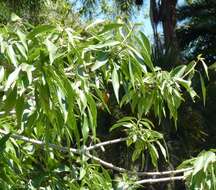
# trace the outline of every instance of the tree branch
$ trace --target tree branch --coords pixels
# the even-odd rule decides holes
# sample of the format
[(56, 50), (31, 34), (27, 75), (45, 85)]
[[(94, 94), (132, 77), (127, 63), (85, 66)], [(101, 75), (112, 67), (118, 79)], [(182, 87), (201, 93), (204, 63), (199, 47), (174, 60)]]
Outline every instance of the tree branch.
[[(12, 138), (26, 142), (32, 143), (33, 144), (42, 146), (51, 148), (59, 150), (63, 152), (71, 152), (76, 154), (80, 154), (80, 151), (78, 149), (65, 147), (59, 146), (55, 144), (50, 143), (46, 143), (42, 141), (38, 140), (36, 140), (20, 135), (15, 134), (11, 134), (10, 138), (11, 137)], [(0, 128), (0, 133), (6, 135), (9, 133), (5, 131), (1, 129)]]
[(103, 142), (90, 146), (86, 148), (86, 151), (89, 151), (93, 149), (107, 145), (115, 144), (121, 142), (125, 141), (129, 138), (126, 137), (124, 138), (120, 138), (116, 139)]
[(140, 172), (128, 170), (127, 169), (116, 166), (111, 163), (105, 161), (99, 158), (88, 153), (85, 153), (87, 157), (88, 157), (98, 162), (102, 165), (113, 170), (120, 172), (131, 174), (136, 174), (138, 176), (153, 176), (170, 175), (174, 175), (180, 173), (181, 173), (192, 170), (193, 169), (192, 167), (190, 168), (181, 169), (177, 170), (170, 171), (156, 172)]
[[(87, 147), (82, 150), (79, 150), (75, 148), (71, 148), (55, 145), (57, 144), (47, 143), (46, 143), (43, 141), (32, 139), (21, 135), (15, 134), (11, 134), (11, 136), (9, 137), (26, 142), (32, 143), (33, 144), (51, 148), (56, 149), (63, 152), (71, 152), (75, 154), (84, 154), (88, 157), (98, 162), (102, 165), (106, 167), (116, 171), (121, 172), (132, 174), (135, 174), (139, 176), (152, 176), (157, 175), (155, 176), (168, 175), (174, 175), (180, 173), (181, 173), (192, 170), (194, 168), (188, 168), (177, 170), (170, 171), (156, 172), (140, 172), (127, 170), (127, 169), (116, 166), (111, 163), (105, 161), (97, 157), (90, 154), (91, 153), (85, 152), (105, 145), (108, 145), (121, 142), (127, 140), (127, 138), (121, 138), (103, 142)], [(0, 133), (6, 135), (8, 134), (8, 132), (4, 130), (0, 129)], [(168, 178), (163, 178), (166, 179)]]
[(153, 178), (141, 180), (135, 182), (135, 184), (140, 184), (138, 185), (145, 184), (150, 183), (150, 184), (154, 183), (158, 183), (171, 181), (180, 180), (185, 180), (184, 176), (176, 176), (174, 177), (157, 178)]

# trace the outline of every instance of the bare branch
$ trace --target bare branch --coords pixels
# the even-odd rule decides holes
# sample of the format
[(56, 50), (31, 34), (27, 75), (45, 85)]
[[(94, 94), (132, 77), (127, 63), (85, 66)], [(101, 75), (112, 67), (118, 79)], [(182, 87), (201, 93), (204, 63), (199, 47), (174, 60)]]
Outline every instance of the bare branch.
[[(9, 137), (19, 140), (31, 143), (35, 145), (38, 145), (51, 148), (56, 149), (63, 152), (71, 152), (75, 154), (84, 154), (88, 157), (98, 162), (102, 165), (106, 167), (116, 171), (121, 172), (138, 175), (139, 176), (151, 176), (170, 175), (174, 175), (180, 173), (181, 173), (192, 170), (194, 168), (188, 168), (177, 170), (170, 171), (156, 172), (140, 172), (127, 170), (127, 169), (116, 166), (111, 163), (105, 161), (101, 159), (86, 152), (87, 151), (106, 145), (117, 143), (127, 140), (127, 138), (121, 138), (103, 142), (98, 144), (87, 147), (82, 150), (79, 150), (75, 148), (71, 148), (55, 145), (57, 144), (47, 143), (46, 143), (43, 141), (32, 139), (21, 135), (15, 134), (11, 134), (11, 136)], [(8, 132), (4, 130), (0, 129), (0, 133), (6, 135), (8, 134)], [(163, 178), (166, 179), (168, 178)]]
[(144, 184), (151, 183), (149, 184), (156, 183), (166, 182), (180, 180), (185, 180), (184, 176), (174, 176), (176, 177), (172, 177), (158, 178), (153, 178), (140, 180), (135, 182), (135, 184), (141, 184), (139, 185)]
[(107, 145), (115, 144), (121, 142), (125, 141), (129, 138), (126, 137), (124, 138), (120, 138), (116, 139), (103, 142), (90, 146), (86, 148), (86, 151), (89, 151), (93, 149)]
[[(32, 143), (33, 144), (47, 147), (59, 150), (63, 152), (71, 152), (76, 154), (80, 154), (80, 151), (78, 149), (65, 147), (59, 146), (55, 144), (48, 143), (48, 144), (44, 142), (39, 140), (35, 140), (27, 137), (15, 134), (11, 134), (10, 138), (11, 137), (12, 138), (26, 142)], [(0, 133), (6, 135), (9, 133), (5, 131), (1, 129), (0, 128)]]
[(180, 173), (181, 173), (192, 170), (194, 168), (188, 168), (176, 170), (171, 171), (155, 172), (140, 172), (128, 170), (127, 169), (116, 166), (111, 163), (105, 161), (99, 158), (88, 153), (86, 153), (86, 157), (87, 156), (92, 159), (98, 162), (102, 165), (116, 171), (130, 174), (134, 174), (138, 176), (152, 176), (156, 175), (154, 176), (169, 175), (174, 175)]

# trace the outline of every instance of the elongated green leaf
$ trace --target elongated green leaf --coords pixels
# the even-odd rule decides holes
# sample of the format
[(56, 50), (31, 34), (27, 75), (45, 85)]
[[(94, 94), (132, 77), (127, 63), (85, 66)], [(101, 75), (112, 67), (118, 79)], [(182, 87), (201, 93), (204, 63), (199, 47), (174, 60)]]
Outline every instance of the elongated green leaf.
[(4, 76), (5, 72), (4, 67), (1, 66), (0, 69), (0, 83), (4, 80)]
[(112, 73), (112, 82), (115, 95), (118, 103), (119, 103), (119, 91), (120, 85), (119, 78), (116, 68), (116, 66), (114, 66)]
[(12, 64), (16, 67), (17, 67), (17, 58), (14, 50), (12, 45), (9, 45), (7, 49), (8, 56)]
[(91, 70), (94, 71), (98, 69), (104, 65), (109, 61), (107, 60), (100, 61), (98, 59), (92, 67)]
[(167, 159), (167, 154), (165, 149), (159, 141), (156, 142), (159, 146), (163, 156), (165, 159), (166, 161)]
[(138, 159), (140, 155), (142, 150), (140, 149), (135, 149), (132, 155), (132, 160), (133, 162), (137, 160)]
[(148, 39), (143, 32), (140, 32), (143, 43), (143, 46), (146, 50), (149, 55), (151, 55), (151, 47), (150, 43)]
[(26, 51), (28, 51), (28, 48), (26, 38), (26, 34), (20, 30), (16, 30), (18, 31), (16, 32), (19, 38), (22, 43), (22, 44), (25, 48)]
[(104, 26), (104, 27), (102, 31), (100, 32), (103, 33), (109, 31), (111, 31), (113, 29), (117, 29), (123, 26), (123, 24), (117, 23), (110, 23), (105, 25)]
[(26, 61), (27, 59), (27, 57), (24, 46), (23, 47), (20, 43), (16, 43), (17, 48), (21, 54), (25, 59)]
[(5, 135), (0, 139), (0, 153), (2, 153), (6, 147), (6, 143), (10, 137), (11, 135), (11, 133), (9, 133)]
[(17, 123), (19, 127), (21, 124), (23, 113), (25, 106), (24, 97), (22, 96), (20, 97), (18, 97), (16, 105), (15, 109), (16, 108)]
[(171, 71), (170, 75), (177, 78), (181, 78), (186, 70), (187, 68), (187, 66), (185, 65), (181, 65), (175, 68)]
[(86, 170), (82, 167), (80, 169), (80, 173), (79, 180), (82, 180), (83, 178), (86, 174)]
[(99, 24), (101, 24), (106, 21), (103, 21), (105, 20), (99, 19), (90, 24), (84, 29), (87, 30), (98, 25)]
[(204, 106), (205, 106), (206, 100), (206, 90), (204, 80), (201, 74), (200, 75), (201, 86), (203, 99)]
[(157, 167), (157, 161), (159, 156), (157, 150), (154, 145), (153, 145), (150, 143), (148, 143), (148, 149), (151, 156), (151, 160), (154, 167)]
[(118, 128), (121, 127), (125, 127), (129, 128), (133, 126), (132, 125), (130, 122), (124, 121), (126, 122), (119, 122), (113, 125), (110, 129), (110, 131), (114, 131), (113, 130)]
[(84, 141), (85, 143), (88, 137), (89, 132), (89, 128), (88, 119), (86, 115), (84, 115), (83, 120), (82, 129), (82, 133)]
[(132, 67), (130, 59), (128, 64), (129, 68), (129, 71), (131, 82), (134, 88), (134, 83), (135, 81), (133, 72)]
[(207, 77), (209, 80), (208, 69), (208, 68), (204, 61), (202, 60), (203, 67)]
[(11, 86), (15, 81), (16, 83), (17, 78), (18, 80), (19, 73), (21, 69), (20, 67), (19, 67), (15, 69), (9, 76), (6, 83), (5, 87), (5, 91), (7, 91)]
[(56, 27), (55, 26), (47, 25), (40, 25), (36, 27), (27, 35), (28, 40), (29, 39), (32, 39), (33, 38), (39, 34), (47, 32), (49, 32), (53, 31)]
[(50, 40), (46, 39), (45, 42), (46, 45), (48, 50), (49, 54), (50, 63), (52, 64), (54, 61), (56, 57), (57, 49), (58, 49)]
[(87, 48), (86, 49), (87, 51), (90, 50), (100, 49), (106, 47), (112, 47), (117, 45), (121, 43), (119, 41), (111, 40), (109, 41), (108, 41), (102, 44), (92, 45), (91, 45)]

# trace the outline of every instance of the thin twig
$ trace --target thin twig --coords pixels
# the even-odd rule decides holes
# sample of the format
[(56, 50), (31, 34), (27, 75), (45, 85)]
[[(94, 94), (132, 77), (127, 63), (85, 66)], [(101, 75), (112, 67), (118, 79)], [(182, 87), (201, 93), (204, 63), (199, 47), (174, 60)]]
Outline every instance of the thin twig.
[(84, 153), (87, 154), (85, 155), (92, 159), (98, 162), (102, 165), (116, 171), (124, 173), (133, 174), (137, 175), (138, 176), (155, 176), (170, 175), (174, 175), (180, 173), (181, 173), (192, 170), (194, 168), (188, 168), (176, 170), (171, 171), (155, 172), (140, 172), (128, 170), (127, 169), (116, 166), (111, 163), (105, 161), (99, 158), (88, 153)]
[(85, 149), (87, 151), (89, 151), (96, 148), (108, 145), (114, 144), (125, 141), (129, 138), (126, 137), (124, 138), (120, 138), (116, 139), (103, 142), (93, 145), (90, 146)]
[[(133, 174), (135, 174), (139, 176), (151, 176), (156, 175), (154, 176), (169, 175), (174, 175), (180, 173), (181, 173), (192, 170), (194, 168), (188, 168), (177, 170), (170, 171), (156, 172), (139, 172), (127, 170), (127, 169), (116, 166), (111, 163), (105, 161), (97, 157), (92, 155), (85, 151), (93, 150), (91, 149), (97, 148), (101, 146), (112, 144), (124, 141), (127, 139), (125, 138), (116, 139), (108, 141), (107, 141), (94, 145), (87, 147), (82, 150), (79, 150), (75, 148), (71, 148), (55, 145), (57, 144), (47, 143), (46, 143), (43, 141), (33, 139), (20, 135), (15, 134), (11, 134), (11, 136), (9, 137), (26, 142), (32, 143), (33, 144), (51, 148), (56, 149), (63, 152), (71, 152), (75, 154), (81, 154), (83, 153), (88, 157), (98, 162), (102, 165), (116, 171), (128, 173)], [(0, 133), (6, 135), (8, 134), (8, 132), (4, 130), (0, 129)]]
[(144, 184), (150, 183), (150, 184), (154, 183), (158, 183), (172, 181), (179, 180), (183, 180), (185, 179), (184, 176), (174, 176), (176, 177), (171, 177), (159, 178), (155, 178), (140, 180), (135, 182), (135, 184), (141, 184), (139, 185)]

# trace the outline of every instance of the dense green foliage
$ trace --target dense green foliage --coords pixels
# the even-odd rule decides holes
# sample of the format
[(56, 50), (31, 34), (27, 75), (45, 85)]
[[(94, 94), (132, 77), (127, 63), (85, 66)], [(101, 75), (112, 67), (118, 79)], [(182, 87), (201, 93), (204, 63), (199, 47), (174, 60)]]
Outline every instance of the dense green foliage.
[[(169, 46), (167, 40), (175, 40), (175, 34), (166, 33), (171, 29), (174, 33), (174, 22), (169, 24), (165, 16), (151, 21), (157, 30), (158, 22), (164, 23), (165, 46), (157, 50), (157, 44), (152, 47), (145, 35), (138, 30), (138, 25), (124, 24), (125, 18), (114, 21), (97, 21), (90, 24), (82, 24), (77, 15), (88, 14), (91, 18), (91, 10), (97, 7), (99, 11), (107, 12), (120, 10), (122, 14), (130, 15), (133, 5), (141, 5), (144, 1), (120, 1), (115, 0), (116, 8), (112, 8), (104, 1), (82, 1), (84, 7), (76, 14), (68, 1), (53, 0), (39, 1), (33, 1), (19, 0), (16, 5), (14, 1), (0, 1), (1, 18), (0, 41), (0, 188), (5, 189), (105, 189), (182, 189), (186, 188), (192, 190), (196, 189), (211, 190), (216, 189), (216, 156), (215, 149), (210, 149), (214, 143), (214, 130), (208, 126), (204, 129), (203, 117), (195, 106), (202, 107), (206, 105), (208, 111), (212, 100), (207, 93), (215, 91), (205, 85), (214, 72), (215, 65), (211, 66), (212, 71), (209, 76), (205, 59), (198, 53), (203, 53), (209, 64), (214, 58), (214, 44), (209, 42), (199, 47), (191, 35), (194, 30), (200, 44), (208, 38), (198, 32), (203, 30), (203, 18), (214, 11), (214, 7), (208, 11), (202, 2), (179, 9), (178, 16), (191, 17), (188, 22), (193, 26), (176, 34), (187, 36), (185, 44), (180, 44), (181, 40), (173, 41), (173, 46)], [(175, 45), (178, 41), (182, 48), (189, 44), (196, 50), (192, 53), (186, 51), (183, 57), (188, 54), (195, 60), (174, 67), (177, 59)], [(160, 11), (155, 9), (151, 16), (152, 18), (167, 7), (174, 7), (167, 0), (162, 1), (167, 3), (165, 7), (160, 7)], [(197, 5), (204, 13), (200, 16), (191, 11)], [(166, 15), (175, 14), (175, 9), (170, 8)], [(215, 23), (211, 16), (207, 25), (211, 26)], [(154, 43), (160, 43), (161, 39), (157, 38)], [(211, 150), (199, 153), (203, 149)], [(180, 179), (182, 183), (173, 183)], [(205, 139), (208, 145), (203, 146)], [(197, 26), (201, 29), (196, 33)], [(207, 117), (211, 120), (211, 113)]]
[[(144, 157), (150, 155), (153, 168), (158, 166), (158, 158), (167, 160), (168, 155), (162, 134), (154, 130), (154, 124), (147, 118), (150, 112), (157, 118), (159, 123), (164, 117), (168, 116), (176, 123), (178, 116), (177, 111), (183, 100), (183, 91), (187, 91), (194, 101), (197, 95), (191, 86), (191, 81), (195, 73), (197, 64), (203, 64), (207, 75), (207, 67), (201, 57), (187, 65), (182, 65), (168, 72), (154, 66), (151, 60), (151, 46), (143, 33), (137, 33), (134, 28), (120, 23), (92, 23), (83, 30), (79, 30), (59, 25), (41, 25), (34, 27), (27, 25), (17, 16), (13, 14), (12, 23), (1, 28), (0, 44), (1, 48), (1, 130), (11, 132), (1, 138), (1, 186), (7, 189), (26, 188), (30, 189), (44, 187), (55, 189), (78, 189), (82, 188), (95, 189), (112, 189), (112, 173), (102, 168), (102, 164), (112, 170), (97, 158), (89, 154), (86, 148), (100, 140), (96, 130), (104, 126), (98, 126), (98, 113), (105, 109), (112, 115), (113, 107), (108, 104), (110, 98), (113, 105), (119, 109), (129, 107), (128, 115), (115, 115), (115, 121), (119, 120), (112, 128), (112, 130), (120, 130), (119, 137), (126, 137), (127, 145), (133, 147), (132, 161), (137, 160), (140, 156)], [(25, 140), (17, 141), (13, 133), (23, 135), (33, 139), (39, 139), (43, 141), (43, 148)], [(205, 169), (215, 161), (215, 155), (214, 155), (207, 166), (198, 166)], [(204, 83), (201, 76), (203, 95), (205, 100), (205, 90)], [(77, 147), (76, 151), (67, 151), (67, 147)], [(93, 151), (94, 156), (101, 156), (97, 151)], [(109, 97), (105, 94), (109, 91)], [(97, 165), (98, 160), (101, 165)]]

